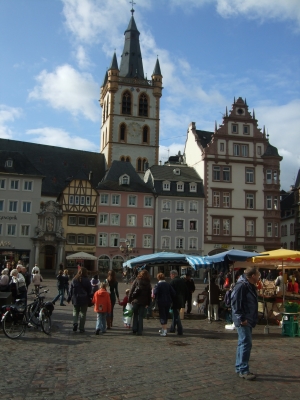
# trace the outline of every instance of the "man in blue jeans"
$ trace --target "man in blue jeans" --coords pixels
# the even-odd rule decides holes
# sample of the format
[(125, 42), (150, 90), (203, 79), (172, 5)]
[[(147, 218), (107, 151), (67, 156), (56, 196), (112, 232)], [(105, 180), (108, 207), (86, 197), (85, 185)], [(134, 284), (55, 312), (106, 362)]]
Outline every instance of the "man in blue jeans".
[(231, 297), (232, 318), (238, 333), (238, 343), (236, 355), (236, 363), (235, 368), (240, 377), (247, 380), (253, 380), (257, 377), (249, 371), (249, 362), (252, 345), (252, 330), (256, 325), (258, 314), (258, 304), (256, 284), (261, 276), (257, 267), (253, 266), (254, 267), (247, 267), (243, 275), (241, 275), (232, 292)]
[(185, 304), (187, 296), (187, 287), (184, 279), (181, 279), (178, 275), (177, 270), (171, 270), (170, 273), (171, 280), (170, 284), (175, 291), (176, 295), (173, 301), (173, 305), (172, 307), (173, 311), (173, 315), (171, 327), (168, 332), (175, 333), (177, 325), (177, 335), (183, 335), (183, 329), (182, 324), (180, 318), (180, 309), (185, 307)]

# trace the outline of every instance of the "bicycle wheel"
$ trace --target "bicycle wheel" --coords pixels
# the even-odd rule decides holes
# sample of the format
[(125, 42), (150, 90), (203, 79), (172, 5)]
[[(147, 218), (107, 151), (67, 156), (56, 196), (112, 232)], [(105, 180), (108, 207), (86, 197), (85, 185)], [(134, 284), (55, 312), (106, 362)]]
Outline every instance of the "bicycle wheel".
[(36, 301), (36, 303), (30, 304), (27, 309), (28, 323), (31, 323), (37, 327), (41, 326), (40, 325), (39, 313), (40, 309), (39, 310), (39, 305)]
[(51, 317), (48, 310), (46, 308), (42, 308), (40, 312), (39, 317), (42, 329), (45, 334), (50, 335), (51, 329)]
[(17, 315), (13, 315), (9, 312), (7, 312), (3, 318), (2, 321), (2, 325), (4, 333), (7, 337), (11, 339), (15, 339), (19, 337), (25, 332), (26, 328), (26, 318), (25, 314)]

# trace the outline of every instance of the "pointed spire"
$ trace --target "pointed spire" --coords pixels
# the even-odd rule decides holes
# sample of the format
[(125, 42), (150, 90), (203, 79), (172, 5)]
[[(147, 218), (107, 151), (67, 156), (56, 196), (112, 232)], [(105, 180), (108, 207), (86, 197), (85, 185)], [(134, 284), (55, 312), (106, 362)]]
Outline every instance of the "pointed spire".
[(118, 70), (118, 64), (116, 56), (116, 55), (115, 51), (114, 54), (112, 58), (111, 65), (110, 64), (109, 70), (115, 69)]
[(236, 101), (235, 99), (235, 95), (234, 97), (234, 105)]
[(137, 29), (135, 21), (133, 15), (132, 15), (127, 29), (124, 34), (125, 35), (125, 39), (121, 62), (120, 67), (120, 77), (126, 77), (133, 78), (144, 79), (144, 75), (142, 59), (140, 47), (139, 38), (140, 33)]
[(159, 62), (158, 58), (157, 58), (153, 73), (152, 75), (161, 75), (160, 63)]
[(105, 76), (102, 84), (101, 87), (104, 87), (108, 80), (108, 71), (106, 70)]
[(228, 110), (226, 105), (226, 110), (225, 117), (228, 117)]
[(247, 102), (245, 97), (245, 105), (247, 105)]
[(253, 108), (253, 119), (255, 119), (255, 112)]
[(217, 131), (217, 121), (215, 119), (215, 134)]

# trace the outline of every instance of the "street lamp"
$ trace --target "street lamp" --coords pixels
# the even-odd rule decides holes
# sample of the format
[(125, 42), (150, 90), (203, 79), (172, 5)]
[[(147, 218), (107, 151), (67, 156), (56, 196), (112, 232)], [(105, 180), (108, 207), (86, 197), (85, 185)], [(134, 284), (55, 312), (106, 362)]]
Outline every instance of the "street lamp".
[(133, 249), (131, 245), (129, 240), (127, 238), (124, 243), (126, 244), (124, 245), (121, 244), (119, 248), (120, 250), (124, 255), (128, 260), (128, 258), (130, 253), (132, 253)]

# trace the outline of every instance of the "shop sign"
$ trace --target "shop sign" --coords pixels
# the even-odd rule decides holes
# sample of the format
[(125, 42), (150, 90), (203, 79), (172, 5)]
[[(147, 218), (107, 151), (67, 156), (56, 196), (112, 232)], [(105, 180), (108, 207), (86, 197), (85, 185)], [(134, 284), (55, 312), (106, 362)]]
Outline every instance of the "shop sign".
[(0, 216), (0, 220), (17, 220), (17, 216), (15, 215), (13, 216)]
[(255, 245), (243, 245), (243, 249), (246, 250), (256, 250), (257, 248), (257, 246)]
[(76, 250), (79, 251), (86, 251), (93, 252), (95, 251), (95, 247), (76, 247)]
[(215, 249), (219, 248), (228, 249), (229, 247), (229, 245), (227, 244), (215, 244), (214, 247)]
[(11, 242), (7, 241), (0, 241), (0, 247), (11, 247)]

